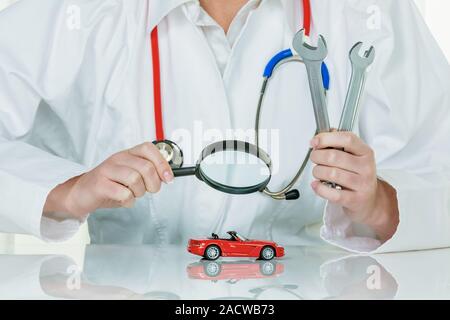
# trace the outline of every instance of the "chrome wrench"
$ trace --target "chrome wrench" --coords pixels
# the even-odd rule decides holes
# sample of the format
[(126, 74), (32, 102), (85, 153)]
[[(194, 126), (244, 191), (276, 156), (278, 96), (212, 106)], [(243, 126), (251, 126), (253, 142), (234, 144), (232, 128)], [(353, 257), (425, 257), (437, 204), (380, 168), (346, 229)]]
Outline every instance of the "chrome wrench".
[(305, 32), (302, 28), (295, 36), (293, 42), (293, 47), (306, 66), (314, 111), (317, 129), (318, 133), (327, 132), (331, 131), (327, 107), (327, 104), (321, 69), (324, 61), (328, 54), (327, 44), (323, 36), (320, 35), (317, 47), (313, 47), (305, 42)]
[[(305, 42), (305, 32), (303, 28), (295, 36), (293, 42), (293, 47), (306, 66), (311, 94), (317, 129), (317, 133), (331, 132), (329, 118), (327, 104), (321, 69), (324, 61), (328, 54), (327, 44), (323, 36), (319, 36), (317, 47), (313, 47)], [(340, 187), (333, 183), (324, 181), (323, 183), (333, 188), (339, 189)]]
[(375, 50), (373, 46), (361, 56), (360, 53), (363, 43), (359, 41), (350, 51), (349, 57), (352, 65), (352, 74), (340, 122), (338, 129), (338, 131), (345, 131), (349, 132), (353, 131), (355, 123), (356, 123), (359, 113), (361, 99), (365, 86), (367, 70), (374, 61), (375, 57)]
[[(338, 131), (352, 132), (358, 117), (359, 113), (361, 99), (365, 86), (367, 70), (374, 61), (375, 57), (375, 50), (373, 46), (361, 56), (360, 53), (363, 43), (358, 41), (350, 51), (349, 56), (352, 67), (352, 74), (345, 102), (338, 129)], [(342, 190), (342, 187), (335, 184), (331, 184), (331, 187)]]

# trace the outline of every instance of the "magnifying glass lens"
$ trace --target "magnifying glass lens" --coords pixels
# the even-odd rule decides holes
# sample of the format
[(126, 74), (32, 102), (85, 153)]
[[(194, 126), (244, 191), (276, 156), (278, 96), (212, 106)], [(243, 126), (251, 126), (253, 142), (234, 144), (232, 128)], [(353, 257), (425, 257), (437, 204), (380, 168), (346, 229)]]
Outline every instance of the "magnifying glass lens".
[(249, 143), (235, 140), (222, 141), (209, 145), (203, 150), (200, 158), (195, 167), (179, 168), (173, 169), (175, 177), (191, 176), (195, 175), (199, 179), (215, 189), (230, 194), (248, 194), (262, 191), (267, 185), (271, 178), (271, 161), (269, 156), (262, 150), (256, 146)]
[(266, 163), (256, 156), (252, 154), (239, 151), (229, 150), (215, 153), (205, 158), (200, 164), (200, 169), (203, 176), (211, 182), (235, 189), (254, 187), (262, 184), (270, 178), (270, 170)]

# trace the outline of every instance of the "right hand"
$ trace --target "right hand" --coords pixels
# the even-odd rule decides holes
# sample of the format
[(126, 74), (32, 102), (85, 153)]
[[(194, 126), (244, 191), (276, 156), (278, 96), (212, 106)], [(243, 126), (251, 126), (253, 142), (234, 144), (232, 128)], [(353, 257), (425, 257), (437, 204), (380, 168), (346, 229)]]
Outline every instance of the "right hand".
[(146, 192), (153, 193), (159, 192), (162, 182), (171, 183), (174, 178), (170, 165), (162, 156), (157, 148), (151, 143), (144, 143), (128, 150), (123, 151), (113, 155), (91, 171), (70, 180), (58, 186), (50, 192), (44, 207), (44, 215), (58, 220), (71, 219), (83, 220), (90, 213), (101, 208), (117, 208), (122, 207), (131, 208), (134, 204), (136, 199), (144, 196)]

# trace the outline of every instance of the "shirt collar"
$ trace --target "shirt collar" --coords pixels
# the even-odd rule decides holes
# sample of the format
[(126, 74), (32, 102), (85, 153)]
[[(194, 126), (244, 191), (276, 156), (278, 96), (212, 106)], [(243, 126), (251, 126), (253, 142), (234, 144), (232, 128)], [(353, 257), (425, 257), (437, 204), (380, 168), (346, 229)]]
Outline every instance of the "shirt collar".
[(150, 33), (169, 13), (176, 8), (187, 2), (192, 1), (192, 0), (148, 0), (148, 17), (147, 32)]
[[(200, 5), (199, 0), (192, 0), (185, 4), (186, 13), (190, 20), (199, 26), (206, 26), (217, 25), (217, 23), (210, 17), (208, 13), (202, 9)], [(262, 0), (249, 0), (240, 10), (237, 14), (233, 21), (234, 23), (238, 19), (245, 19), (249, 15), (252, 10), (256, 9)]]
[[(168, 15), (171, 11), (184, 4), (193, 1), (193, 0), (148, 0), (148, 19), (147, 32), (149, 33)], [(283, 3), (287, 1), (293, 1), (291, 0), (284, 0)]]

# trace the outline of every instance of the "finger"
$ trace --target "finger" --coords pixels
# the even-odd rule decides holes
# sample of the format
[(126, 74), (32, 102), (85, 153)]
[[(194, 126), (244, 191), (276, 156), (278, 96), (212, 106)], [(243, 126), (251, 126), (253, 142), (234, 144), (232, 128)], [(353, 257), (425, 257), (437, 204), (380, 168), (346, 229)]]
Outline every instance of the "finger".
[(102, 195), (105, 199), (105, 201), (112, 202), (116, 206), (122, 206), (123, 203), (129, 203), (134, 199), (134, 195), (132, 191), (128, 188), (121, 184), (105, 178), (105, 181), (102, 182), (102, 187), (101, 189)]
[(358, 137), (354, 134), (350, 132), (329, 132), (318, 134), (311, 142), (311, 146), (315, 149), (324, 149), (329, 148), (342, 149), (346, 152), (348, 152), (357, 156), (363, 156), (368, 154), (372, 152), (372, 149), (367, 145)]
[(128, 150), (130, 154), (141, 157), (147, 160), (152, 162), (156, 169), (161, 180), (167, 183), (171, 183), (173, 181), (174, 177), (171, 167), (168, 163), (163, 157), (157, 148), (151, 143), (145, 143)]
[(361, 182), (360, 176), (354, 173), (334, 167), (330, 167), (318, 165), (314, 167), (313, 172), (313, 176), (317, 179), (321, 181), (325, 181), (334, 183), (345, 188), (346, 189), (356, 191), (360, 189)]
[(143, 158), (129, 154), (130, 153), (124, 153), (117, 157), (115, 163), (118, 165), (127, 166), (139, 172), (144, 182), (145, 186), (147, 192), (154, 193), (158, 192), (161, 188), (161, 180), (153, 163)]
[(354, 191), (344, 190), (338, 190), (330, 187), (317, 180), (313, 182), (312, 181), (311, 186), (315, 193), (322, 198), (331, 202), (332, 203), (346, 207), (351, 207), (352, 201), (354, 197)]
[(357, 173), (361, 172), (362, 168), (361, 158), (346, 152), (334, 149), (321, 149), (315, 150), (311, 153), (311, 161), (316, 164), (330, 167), (334, 167), (342, 169), (348, 171), (352, 172)]
[(146, 193), (146, 189), (145, 184), (141, 175), (139, 172), (129, 167), (117, 165), (110, 165), (105, 169), (104, 175), (109, 179), (115, 182), (119, 183), (128, 188), (132, 191), (135, 197), (142, 197)]

